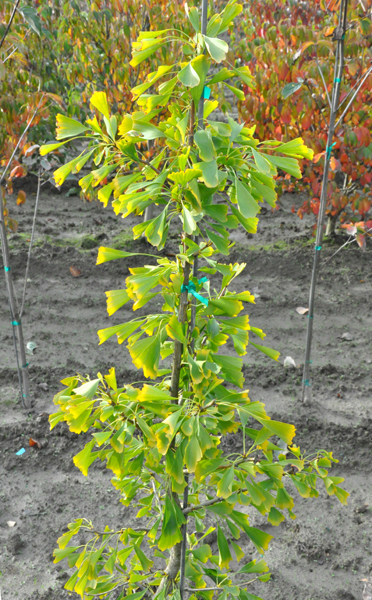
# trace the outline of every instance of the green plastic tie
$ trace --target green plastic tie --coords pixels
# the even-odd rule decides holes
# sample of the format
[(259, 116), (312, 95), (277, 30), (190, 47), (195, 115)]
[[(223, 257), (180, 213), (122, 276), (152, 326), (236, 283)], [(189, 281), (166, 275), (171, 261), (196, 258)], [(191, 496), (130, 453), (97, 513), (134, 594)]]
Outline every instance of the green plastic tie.
[(315, 249), (316, 251), (320, 251), (322, 247), (323, 246), (316, 246)]
[(19, 326), (21, 325), (21, 321), (17, 322), (18, 321), (11, 321), (11, 324), (14, 326)]
[(314, 362), (311, 360), (305, 361), (309, 364), (312, 364)]
[(312, 315), (308, 315), (308, 318), (313, 319), (313, 316)]
[(22, 368), (27, 368), (28, 365), (29, 367), (29, 362), (25, 363), (25, 364), (20, 367)]
[(331, 146), (326, 148), (326, 154), (328, 160), (330, 158), (333, 146), (335, 146), (336, 142), (334, 142)]
[(341, 83), (341, 78), (335, 78), (334, 81), (336, 83)]
[(8, 266), (4, 266), (4, 270), (7, 272), (11, 270), (11, 269), (10, 265), (8, 268)]
[[(195, 284), (191, 281), (186, 285), (182, 284), (181, 288), (181, 292), (186, 292), (186, 291), (191, 294), (197, 299), (202, 302), (205, 306), (208, 306), (209, 302), (207, 298), (202, 297), (197, 291), (196, 293), (196, 288)], [(199, 282), (197, 283), (201, 284), (208, 281), (207, 277), (203, 277), (197, 281)]]
[(309, 380), (307, 379), (305, 380), (304, 381), (304, 385), (307, 387), (311, 387), (311, 384)]

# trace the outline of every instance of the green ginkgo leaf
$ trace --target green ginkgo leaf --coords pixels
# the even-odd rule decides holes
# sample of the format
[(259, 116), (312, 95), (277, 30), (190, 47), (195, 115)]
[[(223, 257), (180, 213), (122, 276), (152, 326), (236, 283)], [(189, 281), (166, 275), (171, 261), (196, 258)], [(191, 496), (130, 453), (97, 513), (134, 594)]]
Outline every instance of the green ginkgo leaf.
[(181, 526), (185, 522), (185, 518), (181, 510), (170, 495), (166, 493), (165, 500), (165, 504), (163, 522), (161, 535), (158, 542), (158, 546), (161, 551), (163, 551), (173, 547), (182, 540)]
[(181, 83), (186, 86), (191, 88), (196, 87), (200, 83), (200, 79), (197, 73), (190, 62), (178, 73), (178, 78)]
[(193, 435), (190, 439), (186, 448), (185, 453), (185, 463), (189, 473), (194, 473), (198, 462), (202, 459), (202, 452), (196, 435)]
[(197, 229), (197, 225), (190, 211), (184, 206), (183, 205), (182, 212), (183, 226), (184, 230), (188, 235), (192, 235), (195, 230)]
[(231, 554), (228, 542), (220, 526), (218, 524), (217, 541), (219, 553), (219, 564), (220, 568), (229, 568), (229, 563), (233, 560)]
[(217, 160), (213, 160), (209, 162), (201, 162), (196, 164), (197, 169), (201, 170), (202, 174), (200, 177), (201, 181), (203, 181), (208, 188), (213, 188), (219, 185), (218, 171)]
[(226, 470), (221, 480), (218, 482), (217, 489), (217, 495), (223, 498), (227, 498), (231, 495), (232, 491), (232, 486), (234, 479), (234, 467), (232, 466)]
[(107, 301), (107, 310), (109, 317), (113, 314), (120, 308), (130, 300), (127, 290), (122, 289), (120, 290), (113, 290), (105, 292), (107, 298), (106, 303)]
[(211, 38), (204, 35), (205, 44), (209, 53), (213, 60), (219, 63), (226, 59), (226, 54), (228, 51), (228, 44), (224, 41), (220, 39), (216, 38)]
[(235, 184), (236, 196), (239, 208), (242, 215), (246, 219), (255, 217), (260, 210), (260, 208), (258, 204), (251, 194), (246, 185), (244, 185), (236, 176), (235, 180)]
[(145, 376), (153, 379), (157, 377), (157, 374), (160, 356), (160, 339), (158, 335), (148, 338), (147, 337), (127, 346), (128, 349), (132, 358), (133, 363), (138, 369), (142, 368)]
[(216, 159), (217, 155), (213, 143), (212, 138), (211, 131), (199, 130), (195, 133), (194, 140), (199, 150), (199, 156), (202, 161), (209, 162)]
[(64, 139), (70, 137), (77, 136), (88, 131), (88, 128), (83, 125), (77, 121), (71, 118), (65, 116), (61, 114), (57, 114), (56, 119), (57, 124), (56, 135), (56, 139), (59, 140)]
[(90, 99), (90, 103), (103, 115), (108, 119), (110, 119), (110, 115), (109, 110), (106, 93), (101, 91), (95, 91)]

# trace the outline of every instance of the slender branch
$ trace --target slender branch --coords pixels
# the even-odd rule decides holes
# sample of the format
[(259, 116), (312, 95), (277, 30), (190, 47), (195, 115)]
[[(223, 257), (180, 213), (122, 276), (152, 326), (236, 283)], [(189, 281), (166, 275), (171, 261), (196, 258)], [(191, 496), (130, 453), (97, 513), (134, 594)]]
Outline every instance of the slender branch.
[[(214, 592), (218, 590), (222, 591), (223, 593), (223, 588), (219, 586), (215, 586), (217, 587), (207, 588), (186, 588), (185, 592)], [(257, 581), (258, 577), (253, 578), (255, 579), (251, 579), (248, 581), (243, 581), (238, 583), (239, 587), (243, 587), (244, 585), (248, 585)]]
[[(351, 244), (352, 243), (357, 241), (358, 240), (354, 237), (352, 237), (350, 236), (346, 242), (333, 254), (327, 259), (324, 261), (323, 265), (330, 261), (332, 258), (346, 246)], [(372, 232), (372, 228), (371, 228), (366, 231), (365, 231), (363, 235), (368, 234), (371, 230)]]
[(38, 184), (35, 205), (33, 221), (31, 237), (28, 254), (27, 263), (24, 281), (23, 294), (21, 307), (19, 315), (21, 318), (23, 313), (26, 294), (26, 290), (29, 270), (30, 264), (31, 254), (33, 243), (35, 231), (37, 212), (40, 193), (41, 179), (40, 169), (38, 175)]
[[(223, 591), (223, 588), (219, 586), (215, 586), (217, 587), (201, 588), (185, 588), (185, 591), (191, 592), (195, 592), (216, 591)], [(238, 583), (239, 587), (245, 586), (257, 581), (258, 577), (255, 578), (246, 582), (240, 582)]]
[(10, 19), (7, 26), (3, 36), (0, 42), (0, 49), (1, 49), (10, 29), (11, 26), (16, 12), (17, 11), (20, 0), (16, 0), (16, 2), (13, 8), (12, 15), (11, 13)]
[[(84, 528), (88, 531), (93, 531), (91, 532), (99, 536), (110, 535), (112, 535), (110, 536), (122, 534), (126, 529), (127, 528), (116, 531), (99, 531), (93, 530), (88, 527)], [(150, 531), (150, 529), (148, 528), (134, 528), (130, 527), (131, 530), (137, 532), (142, 532), (146, 533)]]
[(367, 78), (372, 71), (372, 66), (371, 66), (364, 75), (362, 79), (362, 80), (358, 86), (349, 102), (338, 120), (335, 125), (335, 129), (336, 129), (343, 119), (361, 88)]
[(330, 161), (335, 127), (336, 114), (339, 102), (340, 94), (341, 82), (344, 66), (344, 39), (346, 30), (347, 12), (348, 0), (342, 0), (340, 6), (338, 31), (334, 75), (335, 73), (334, 82), (332, 88), (332, 98), (327, 140), (325, 160), (323, 174), (319, 213), (318, 217), (316, 238), (309, 296), (309, 309), (307, 327), (305, 357), (304, 362), (302, 388), (302, 401), (311, 401), (310, 363), (313, 331), (315, 298), (316, 286), (320, 260), (320, 253), (323, 241), (323, 230), (327, 200)]
[(150, 162), (145, 160), (141, 159), (139, 157), (135, 160), (149, 167), (154, 170), (157, 174), (160, 174), (160, 170), (159, 170), (152, 165), (151, 164)]
[[(43, 94), (29, 122), (28, 122), (26, 127), (19, 139), (17, 144), (9, 160), (5, 167), (0, 179), (0, 185), (1, 185), (9, 168), (18, 149), (29, 128), (30, 128), (35, 117), (38, 111), (42, 101), (44, 97), (44, 94)], [(0, 217), (1, 219), (1, 214)]]
[(160, 514), (162, 513), (162, 509), (160, 500), (154, 479), (152, 477), (151, 482), (151, 483), (156, 501)]
[[(177, 402), (179, 391), (179, 382), (183, 349), (183, 344), (179, 341), (175, 339), (174, 354), (170, 392), (171, 397), (175, 399), (174, 402)], [(180, 293), (180, 302), (178, 320), (181, 323), (185, 323), (187, 314), (188, 291), (186, 290)], [(183, 283), (185, 287), (189, 284), (190, 268), (190, 264), (186, 263), (184, 267), (183, 278)]]
[(191, 103), (190, 116), (190, 120), (189, 133), (188, 142), (189, 146), (192, 146), (194, 138), (195, 120), (195, 105), (192, 99)]
[[(225, 499), (218, 497), (215, 498), (210, 500), (187, 508), (182, 511), (184, 515), (186, 515), (193, 511), (201, 509), (223, 501)], [(248, 491), (248, 490), (249, 489), (245, 488), (244, 489), (236, 490), (236, 492), (240, 493), (244, 493)]]
[(364, 76), (365, 75), (361, 75), (357, 80), (353, 86), (346, 95), (340, 103), (338, 107), (338, 111), (340, 108), (349, 97), (350, 95), (356, 87), (357, 87)]
[(324, 88), (328, 101), (329, 106), (331, 109), (331, 102), (327, 87), (321, 68), (318, 58), (317, 53), (316, 55), (316, 61), (318, 69), (319, 72), (323, 83)]
[(315, 93), (313, 92), (311, 87), (309, 83), (305, 81), (306, 82), (304, 82), (307, 88), (308, 88), (318, 107), (320, 115), (322, 118), (325, 124), (326, 128), (328, 128), (328, 124), (323, 113), (323, 110), (321, 105)]
[[(185, 575), (186, 561), (187, 532), (187, 519), (186, 517), (185, 522), (182, 526), (182, 541), (181, 546), (180, 569), (180, 582), (179, 587), (181, 600), (184, 600)], [(188, 501), (189, 487), (189, 476), (188, 474), (185, 476), (186, 486), (184, 490), (183, 501), (183, 511), (187, 508)]]

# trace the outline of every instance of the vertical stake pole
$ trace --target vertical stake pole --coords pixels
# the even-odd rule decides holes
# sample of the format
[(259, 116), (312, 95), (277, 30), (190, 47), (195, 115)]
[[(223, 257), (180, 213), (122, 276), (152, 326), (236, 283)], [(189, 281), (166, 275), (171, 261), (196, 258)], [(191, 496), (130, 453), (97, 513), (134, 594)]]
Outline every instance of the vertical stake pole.
[[(187, 516), (185, 516), (186, 521), (182, 526), (181, 558), (180, 563), (180, 586), (179, 588), (181, 600), (185, 600), (185, 595), (184, 591), (185, 585), (185, 567), (187, 543)], [(201, 23), (201, 33), (206, 36), (207, 24), (208, 0), (202, 0)], [(204, 89), (198, 105), (198, 129), (204, 129), (204, 119), (203, 115), (204, 109)], [(183, 509), (187, 508), (189, 488), (189, 479), (188, 474), (185, 476), (186, 486), (184, 490), (183, 503)], [(191, 309), (190, 328), (192, 332), (195, 326), (196, 312), (196, 306), (193, 302)], [(198, 269), (198, 257), (195, 255), (192, 273), (193, 277), (197, 277)], [(197, 234), (194, 238), (195, 244), (199, 242)]]
[(20, 390), (22, 405), (27, 409), (31, 408), (31, 403), (29, 387), (29, 376), (22, 325), (19, 315), (15, 296), (9, 256), (9, 249), (4, 219), (4, 207), (3, 202), (2, 193), (0, 190), (0, 233), (3, 257), (6, 285), (7, 285), (10, 313), (17, 363), (18, 373), (19, 375), (18, 352), (16, 338), (18, 338), (19, 350), (21, 361), (22, 384), (20, 376)]
[(26, 269), (24, 283), (22, 301), (20, 312), (19, 314), (20, 318), (22, 317), (24, 308), (26, 293), (27, 283), (28, 277), (32, 250), (36, 225), (36, 221), (38, 208), (41, 184), (41, 173), (39, 169), (38, 176), (38, 184), (35, 204), (33, 221), (32, 230), (29, 248)]
[(347, 8), (348, 0), (342, 0), (340, 8), (339, 19), (339, 24), (335, 31), (338, 31), (337, 36), (337, 46), (334, 72), (335, 76), (332, 91), (331, 109), (323, 175), (319, 214), (318, 219), (312, 272), (309, 299), (309, 307), (307, 329), (305, 357), (304, 363), (302, 389), (302, 402), (310, 402), (312, 398), (310, 372), (312, 339), (313, 333), (314, 309), (316, 285), (320, 261), (320, 256), (323, 240), (323, 231), (327, 201), (328, 181), (330, 161), (333, 144), (332, 142), (335, 129), (336, 114), (338, 110), (342, 75), (344, 66), (344, 38), (346, 30)]

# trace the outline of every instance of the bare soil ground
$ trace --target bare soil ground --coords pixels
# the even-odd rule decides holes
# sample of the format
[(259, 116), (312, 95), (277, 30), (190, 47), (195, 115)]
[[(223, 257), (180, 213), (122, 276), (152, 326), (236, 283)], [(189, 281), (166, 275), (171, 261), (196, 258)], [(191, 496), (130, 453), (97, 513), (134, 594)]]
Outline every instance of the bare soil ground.
[[(272, 417), (296, 424), (296, 441), (310, 453), (321, 447), (333, 451), (339, 462), (333, 473), (345, 477), (345, 487), (351, 494), (347, 508), (321, 491), (319, 500), (298, 498), (296, 509), (297, 519), (272, 528), (260, 515), (252, 515), (252, 523), (275, 535), (267, 556), (273, 579), (251, 591), (269, 600), (361, 600), (363, 585), (360, 580), (372, 573), (371, 539), (372, 511), (372, 483), (371, 473), (372, 431), (372, 317), (371, 306), (372, 282), (371, 243), (364, 254), (354, 244), (323, 265), (317, 293), (312, 372), (313, 405), (300, 404), (302, 368), (284, 369), (282, 360), (289, 355), (300, 365), (304, 354), (306, 318), (295, 311), (297, 306), (307, 306), (313, 250), (310, 220), (299, 221), (291, 212), (292, 204), (301, 205), (301, 197), (283, 196), (279, 210), (262, 215), (258, 234), (252, 238), (241, 232), (235, 236), (236, 244), (231, 260), (248, 263), (246, 270), (236, 283), (237, 289), (248, 289), (256, 294), (256, 304), (249, 307), (250, 321), (267, 333), (265, 344), (282, 352), (278, 365), (253, 349), (244, 357), (246, 383), (252, 399), (265, 402)], [(127, 350), (111, 340), (98, 347), (97, 329), (125, 321), (132, 314), (124, 308), (109, 319), (106, 312), (104, 291), (122, 287), (130, 266), (143, 264), (142, 257), (95, 266), (98, 245), (121, 247), (137, 252), (149, 250), (144, 241), (132, 243), (128, 224), (97, 204), (83, 204), (78, 197), (44, 191), (41, 198), (36, 240), (30, 271), (25, 313), (23, 319), (26, 341), (34, 341), (38, 346), (29, 363), (34, 408), (29, 413), (23, 410), (17, 398), (17, 376), (4, 279), (0, 274), (0, 587), (2, 600), (62, 600), (71, 596), (62, 588), (68, 576), (64, 564), (53, 565), (52, 552), (67, 523), (80, 516), (92, 519), (95, 524), (119, 527), (133, 517), (130, 509), (122, 506), (105, 467), (95, 465), (86, 479), (73, 466), (72, 458), (86, 442), (61, 424), (50, 433), (46, 413), (54, 412), (53, 396), (61, 387), (60, 380), (77, 372), (93, 374), (116, 365), (120, 381), (127, 384), (137, 378)], [(12, 267), (17, 293), (21, 296), (35, 197), (31, 192), (24, 206), (10, 209), (18, 211), (19, 231), (9, 237), (12, 248)], [(325, 244), (323, 261), (334, 253), (341, 241)], [(30, 436), (45, 443), (39, 451), (28, 445)], [(176, 242), (172, 235), (165, 251), (173, 252)], [(81, 277), (72, 278), (70, 266), (80, 269)], [(255, 556), (253, 547), (246, 545), (247, 560)], [(239, 437), (231, 437), (227, 443), (239, 446)], [(20, 448), (27, 450), (21, 457), (15, 454)]]

